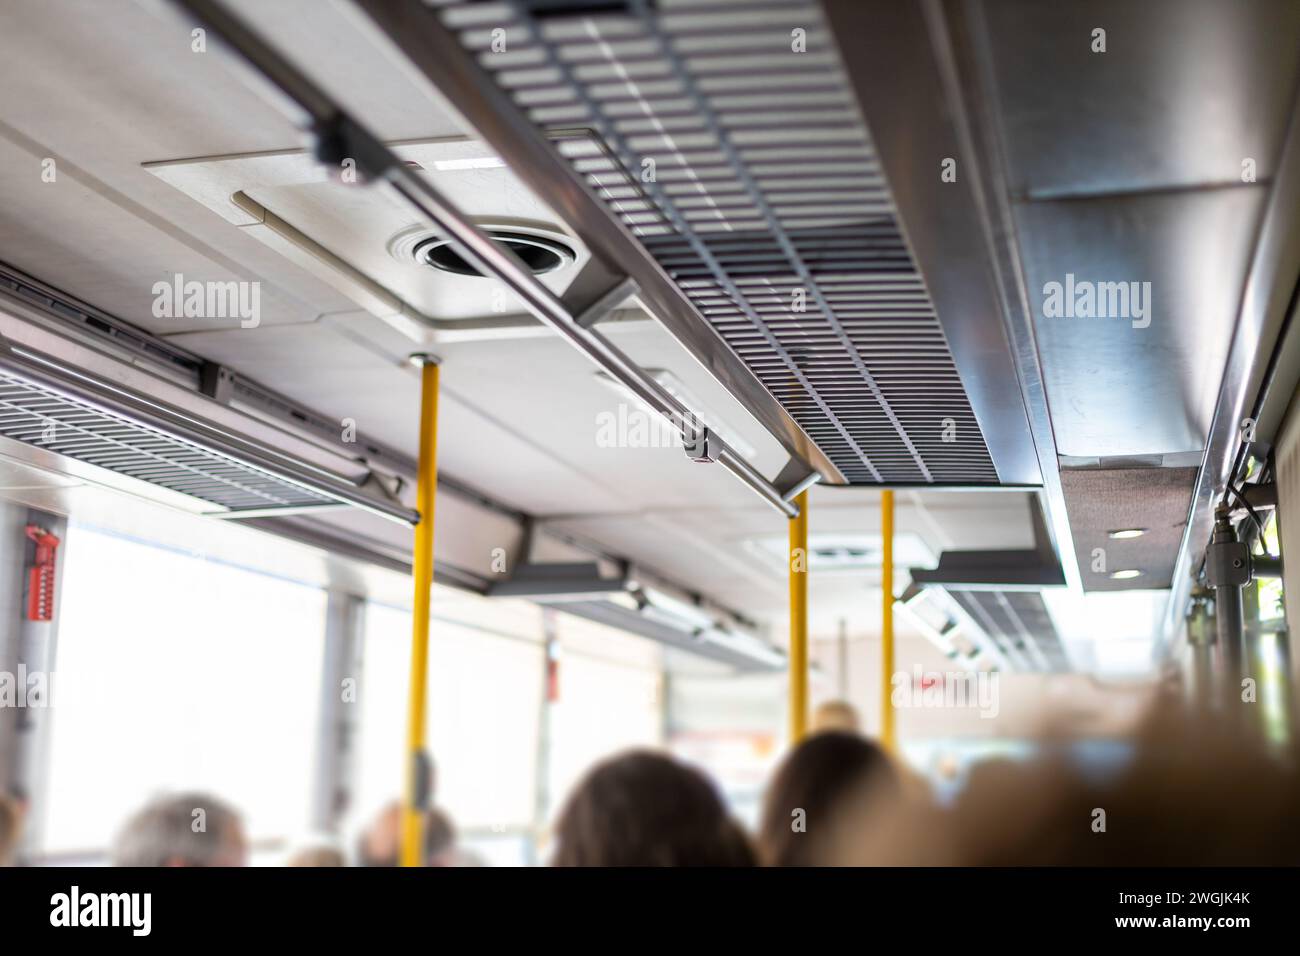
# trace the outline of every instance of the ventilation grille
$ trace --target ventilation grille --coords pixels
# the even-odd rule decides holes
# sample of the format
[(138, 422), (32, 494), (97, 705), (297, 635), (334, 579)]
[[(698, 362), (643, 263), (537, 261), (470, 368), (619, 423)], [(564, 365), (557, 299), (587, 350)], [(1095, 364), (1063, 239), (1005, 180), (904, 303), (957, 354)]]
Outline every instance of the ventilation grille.
[(1069, 661), (1041, 594), (1033, 591), (998, 591), (945, 589), (979, 628), (984, 631), (1016, 670), (1062, 672), (1071, 670)]
[(235, 512), (334, 504), (335, 500), (241, 462), (37, 384), (0, 369), (0, 436), (22, 441), (68, 457), (178, 492)]
[(661, 0), (654, 4), (628, 3), (633, 12), (535, 18), (519, 3), (437, 3), (447, 24), (530, 119), (553, 135), (568, 129), (559, 149), (695, 304), (700, 312), (852, 484), (997, 484), (997, 475), (925, 288), (896, 223), (891, 197), (817, 4), (792, 2)]

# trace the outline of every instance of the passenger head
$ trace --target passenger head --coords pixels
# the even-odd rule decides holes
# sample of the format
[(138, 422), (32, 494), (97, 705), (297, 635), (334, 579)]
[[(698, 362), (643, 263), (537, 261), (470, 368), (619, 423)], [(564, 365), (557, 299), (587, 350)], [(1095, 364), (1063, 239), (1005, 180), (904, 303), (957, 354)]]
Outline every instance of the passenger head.
[(831, 865), (836, 843), (846, 832), (858, 834), (864, 824), (871, 825), (873, 812), (897, 796), (900, 788), (897, 772), (882, 749), (858, 734), (827, 730), (807, 737), (785, 758), (766, 794), (758, 839), (760, 860), (766, 865), (781, 866)]
[(555, 866), (753, 866), (754, 854), (743, 831), (729, 816), (721, 798), (709, 780), (699, 772), (667, 756), (645, 751), (633, 751), (604, 761), (591, 770), (570, 795), (557, 823)]
[(9, 866), (13, 864), (20, 838), (23, 813), (20, 801), (0, 793), (0, 866)]
[(820, 704), (813, 712), (810, 723), (811, 732), (836, 731), (859, 733), (861, 729), (859, 716), (855, 708), (845, 700), (827, 700)]
[(891, 814), (891, 827), (884, 832), (862, 820), (857, 832), (840, 841), (842, 862), (852, 865), (1006, 866), (1294, 866), (1300, 863), (1300, 825), (1293, 810), (1300, 801), (1296, 754), (1279, 756), (1257, 741), (1214, 720), (1192, 719), (1183, 712), (1158, 716), (1131, 740), (1114, 742), (1129, 749), (1127, 761), (1098, 764), (1086, 753), (1053, 737), (1042, 741), (1033, 756), (1023, 760), (990, 760), (976, 767), (952, 807), (940, 808), (913, 801)]
[(1101, 772), (1067, 753), (1050, 752), (1021, 764), (992, 769), (972, 779), (955, 810), (951, 848), (959, 854), (959, 862), (985, 865), (1254, 866), (1294, 866), (1300, 863), (1300, 828), (1294, 815), (1300, 792), (1294, 760), (1280, 759), (1257, 741), (1213, 720), (1193, 719), (1176, 726), (1160, 715), (1144, 727), (1133, 742), (1131, 757), (1117, 770)]
[(384, 807), (362, 834), (358, 846), (358, 861), (360, 866), (377, 867), (394, 867), (399, 864), (401, 837), (402, 805), (398, 801), (393, 801)]
[(301, 848), (292, 854), (286, 862), (285, 866), (314, 868), (319, 867), (344, 867), (346, 863), (343, 853), (338, 848), (331, 845), (316, 845)]
[(117, 838), (112, 860), (116, 866), (159, 867), (177, 866), (206, 867), (242, 866), (246, 864), (247, 844), (242, 822), (237, 812), (222, 800), (207, 794), (187, 793), (160, 798), (147, 805), (129, 820)]
[(285, 862), (285, 866), (347, 866), (347, 861), (342, 852), (327, 835), (321, 835), (301, 844), (291, 853)]
[(425, 816), (424, 827), (425, 865), (433, 867), (438, 866), (457, 866), (456, 831), (450, 818), (442, 811), (435, 808), (428, 811)]

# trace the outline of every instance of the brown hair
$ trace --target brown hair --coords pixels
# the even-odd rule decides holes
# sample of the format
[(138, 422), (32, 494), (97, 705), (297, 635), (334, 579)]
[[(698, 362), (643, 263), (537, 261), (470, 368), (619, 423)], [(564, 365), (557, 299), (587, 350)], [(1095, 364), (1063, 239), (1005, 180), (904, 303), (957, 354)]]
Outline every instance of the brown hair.
[(426, 812), (424, 820), (424, 838), (425, 866), (444, 865), (455, 848), (457, 837), (454, 825), (446, 813), (436, 808), (431, 808)]
[(876, 802), (878, 796), (897, 794), (899, 787), (897, 774), (881, 748), (857, 734), (830, 730), (809, 736), (786, 757), (767, 791), (758, 840), (761, 861), (768, 866), (805, 866), (830, 864), (833, 845), (849, 818), (859, 816)]
[(10, 865), (14, 853), (19, 842), (21, 819), (22, 815), (20, 805), (18, 801), (0, 793), (0, 866)]
[(341, 850), (331, 846), (312, 846), (300, 850), (293, 854), (285, 865), (289, 867), (306, 867), (310, 868), (329, 867), (345, 867), (347, 863)]
[(559, 818), (556, 834), (559, 845), (552, 864), (558, 866), (753, 866), (756, 860), (744, 832), (732, 821), (712, 783), (701, 773), (667, 756), (645, 751), (634, 751), (607, 760), (590, 771), (571, 794)]
[(1149, 719), (1132, 741), (1128, 761), (1101, 774), (1082, 765), (1069, 749), (1044, 740), (1038, 754), (1024, 761), (996, 760), (979, 768), (951, 807), (943, 810), (914, 803), (896, 808), (889, 829), (862, 827), (856, 835), (841, 842), (841, 860), (851, 865), (1010, 866), (1294, 866), (1300, 863), (1300, 828), (1294, 811), (1300, 800), (1295, 749), (1279, 754), (1232, 727), (1220, 714), (1207, 721), (1171, 707)]

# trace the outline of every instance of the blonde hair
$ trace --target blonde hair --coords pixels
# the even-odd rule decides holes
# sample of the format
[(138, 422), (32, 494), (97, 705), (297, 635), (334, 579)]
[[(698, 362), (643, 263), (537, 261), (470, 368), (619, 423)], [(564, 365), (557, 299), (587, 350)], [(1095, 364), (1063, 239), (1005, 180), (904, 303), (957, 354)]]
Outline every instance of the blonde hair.
[(815, 709), (810, 722), (812, 732), (837, 731), (856, 733), (860, 732), (860, 718), (855, 708), (845, 700), (825, 700)]

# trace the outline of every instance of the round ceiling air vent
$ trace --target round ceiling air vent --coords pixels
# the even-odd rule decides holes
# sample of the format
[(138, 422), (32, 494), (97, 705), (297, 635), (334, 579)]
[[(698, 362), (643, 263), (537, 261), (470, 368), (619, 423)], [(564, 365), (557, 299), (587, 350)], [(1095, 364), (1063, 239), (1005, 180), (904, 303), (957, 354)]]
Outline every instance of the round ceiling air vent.
[[(576, 262), (576, 253), (570, 246), (552, 237), (489, 228), (486, 233), (496, 242), (511, 250), (535, 276), (554, 272)], [(446, 238), (430, 237), (417, 243), (411, 251), (415, 261), (440, 271), (458, 275), (479, 277), (483, 274), (466, 261)]]

